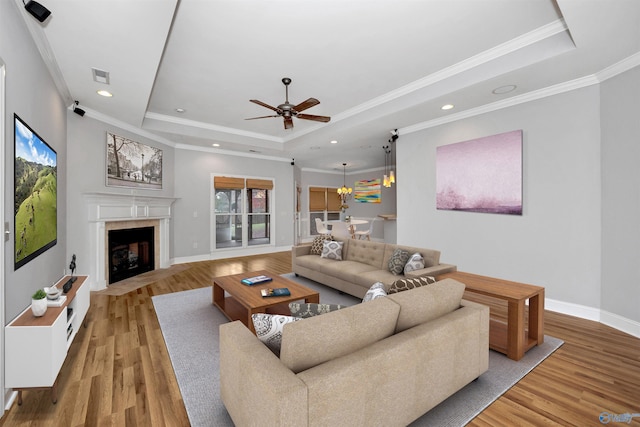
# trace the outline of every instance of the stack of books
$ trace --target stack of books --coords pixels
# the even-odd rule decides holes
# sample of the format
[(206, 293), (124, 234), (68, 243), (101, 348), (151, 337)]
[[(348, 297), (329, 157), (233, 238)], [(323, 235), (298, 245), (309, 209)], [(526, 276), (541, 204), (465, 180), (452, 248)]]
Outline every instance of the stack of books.
[(261, 295), (264, 297), (272, 297), (285, 296), (289, 296), (290, 292), (288, 288), (269, 288), (265, 289), (261, 289)]

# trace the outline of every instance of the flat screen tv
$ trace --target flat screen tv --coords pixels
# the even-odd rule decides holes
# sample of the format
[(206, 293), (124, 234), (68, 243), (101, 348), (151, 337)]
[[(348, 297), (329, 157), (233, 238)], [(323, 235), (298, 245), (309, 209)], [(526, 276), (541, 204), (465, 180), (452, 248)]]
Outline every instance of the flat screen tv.
[(14, 196), (15, 266), (16, 270), (57, 244), (57, 153), (34, 131), (19, 117), (14, 114), (14, 150), (15, 154), (14, 173)]

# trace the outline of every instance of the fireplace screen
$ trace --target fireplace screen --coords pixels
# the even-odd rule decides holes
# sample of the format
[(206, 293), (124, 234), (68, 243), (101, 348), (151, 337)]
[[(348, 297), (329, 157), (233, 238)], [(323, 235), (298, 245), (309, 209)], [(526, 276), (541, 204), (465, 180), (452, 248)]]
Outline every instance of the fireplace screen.
[(109, 284), (111, 284), (145, 272), (154, 270), (154, 227), (137, 228), (118, 230), (111, 230), (108, 233), (109, 247)]

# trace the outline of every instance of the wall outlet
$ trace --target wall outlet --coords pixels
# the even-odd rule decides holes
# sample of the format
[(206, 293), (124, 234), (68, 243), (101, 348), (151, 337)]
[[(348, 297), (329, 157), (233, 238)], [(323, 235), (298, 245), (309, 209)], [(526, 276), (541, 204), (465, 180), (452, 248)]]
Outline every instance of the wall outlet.
[(197, 249), (198, 247), (198, 243), (199, 242), (195, 241), (193, 243), (193, 249)]
[(193, 217), (196, 218), (198, 217), (198, 212), (196, 211), (193, 212)]

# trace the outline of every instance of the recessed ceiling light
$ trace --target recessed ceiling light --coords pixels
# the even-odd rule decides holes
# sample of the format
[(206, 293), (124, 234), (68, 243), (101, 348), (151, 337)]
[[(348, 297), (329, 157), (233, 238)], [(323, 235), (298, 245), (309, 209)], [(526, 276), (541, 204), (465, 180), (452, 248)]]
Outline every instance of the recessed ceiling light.
[(113, 95), (113, 94), (106, 90), (98, 90), (97, 93), (102, 96), (107, 97), (112, 97)]
[(449, 110), (454, 108), (454, 105), (452, 104), (446, 104), (441, 107), (442, 110)]
[(212, 146), (215, 147), (220, 147), (220, 144), (218, 143), (213, 143)]
[(332, 144), (336, 144), (339, 142), (337, 140), (333, 140), (329, 142)]
[(505, 94), (513, 91), (518, 87), (515, 85), (506, 85), (494, 89), (492, 92), (494, 94)]
[(182, 108), (176, 108), (175, 111), (179, 113), (184, 113), (186, 110)]

